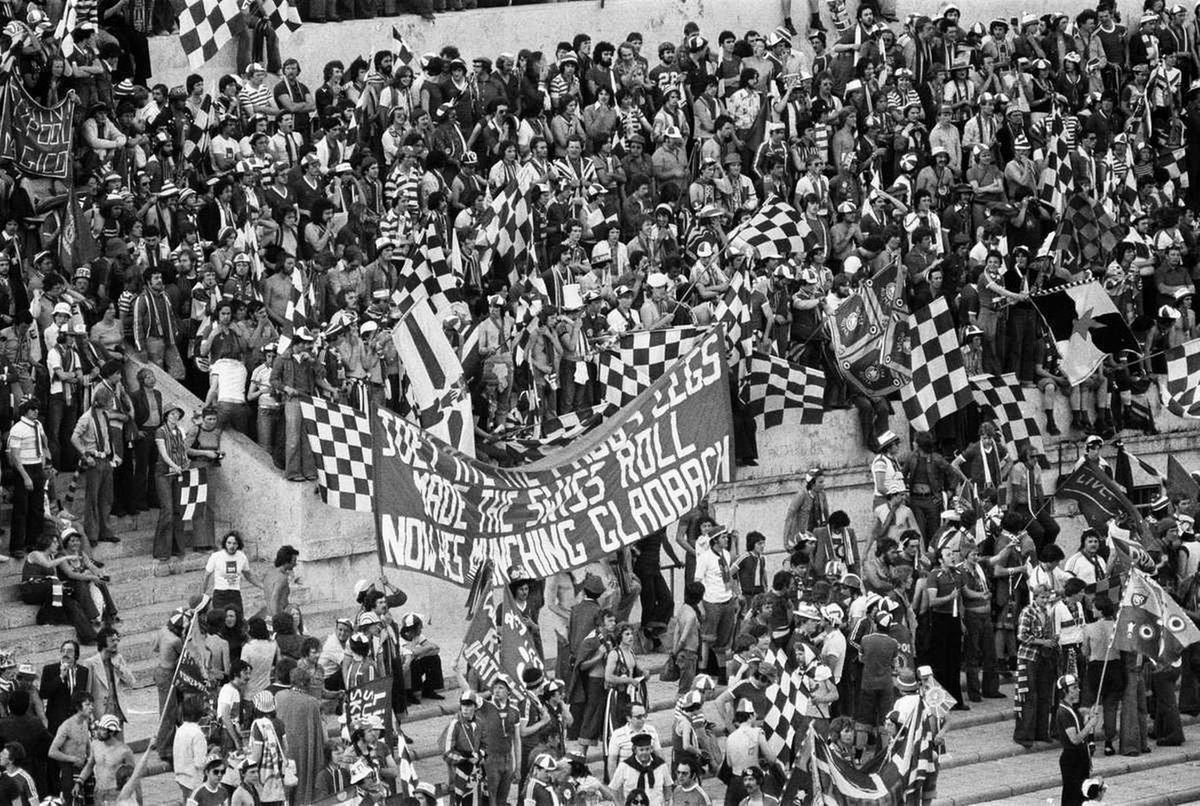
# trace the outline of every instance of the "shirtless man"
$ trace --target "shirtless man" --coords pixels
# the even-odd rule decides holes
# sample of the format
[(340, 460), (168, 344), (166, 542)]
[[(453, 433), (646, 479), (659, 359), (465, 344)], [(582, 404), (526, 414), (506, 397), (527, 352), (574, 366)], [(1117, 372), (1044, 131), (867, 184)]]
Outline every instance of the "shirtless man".
[(51, 788), (56, 791), (71, 792), (74, 786), (74, 776), (82, 770), (90, 761), (91, 747), (91, 738), (89, 724), (94, 714), (94, 702), (91, 694), (85, 691), (79, 691), (72, 696), (73, 715), (60, 725), (53, 740), (48, 754), (50, 759), (58, 763), (59, 779), (59, 786)]
[(127, 764), (131, 767), (136, 763), (131, 749), (118, 737), (121, 728), (120, 719), (114, 715), (109, 714), (100, 718), (96, 726), (95, 738), (91, 741), (90, 756), (79, 777), (81, 787), (90, 777), (95, 776), (95, 803), (99, 806), (115, 806), (121, 788), (117, 780), (117, 772), (120, 767)]

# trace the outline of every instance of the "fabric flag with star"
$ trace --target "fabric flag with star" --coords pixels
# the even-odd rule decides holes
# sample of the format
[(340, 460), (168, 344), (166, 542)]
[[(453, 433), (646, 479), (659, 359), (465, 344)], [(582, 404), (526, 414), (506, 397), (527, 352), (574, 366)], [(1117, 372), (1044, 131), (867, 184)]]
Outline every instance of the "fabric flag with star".
[(1034, 294), (1032, 300), (1053, 338), (1061, 359), (1060, 368), (1073, 386), (1087, 379), (1100, 367), (1106, 356), (1126, 350), (1135, 350), (1139, 347), (1128, 325), (1101, 284), (1092, 280), (1062, 286)]
[(1200, 630), (1177, 602), (1150, 576), (1133, 568), (1124, 588), (1116, 621), (1114, 647), (1122, 651), (1135, 651), (1143, 654), (1160, 668), (1169, 667), (1180, 659), (1185, 649), (1200, 640)]

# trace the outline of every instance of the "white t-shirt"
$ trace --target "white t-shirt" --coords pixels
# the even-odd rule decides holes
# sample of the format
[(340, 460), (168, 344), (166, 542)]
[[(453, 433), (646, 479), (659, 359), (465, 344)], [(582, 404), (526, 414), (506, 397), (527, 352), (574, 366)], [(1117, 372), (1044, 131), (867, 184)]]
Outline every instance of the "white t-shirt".
[(219, 550), (211, 555), (206, 565), (206, 573), (213, 573), (214, 583), (214, 590), (229, 590), (240, 591), (240, 586), (242, 575), (249, 565), (249, 560), (241, 549), (231, 556), (224, 550)]
[(246, 400), (245, 392), (247, 381), (247, 372), (245, 364), (238, 360), (230, 358), (222, 358), (210, 364), (210, 377), (216, 377), (218, 386), (217, 395), (217, 401), (221, 403), (244, 404)]
[(241, 693), (235, 686), (230, 683), (226, 683), (219, 691), (217, 705), (217, 714), (218, 718), (228, 716), (236, 722), (240, 712), (241, 697)]
[(842, 676), (847, 648), (846, 638), (839, 629), (826, 634), (823, 640), (820, 654), (823, 658), (832, 656), (834, 659), (830, 667), (835, 685), (839, 683)]
[(1076, 604), (1073, 609), (1064, 602), (1060, 601), (1053, 606), (1051, 613), (1055, 631), (1060, 645), (1081, 644), (1083, 640), (1084, 626), (1085, 626), (1081, 606)]
[(722, 573), (721, 564), (716, 552), (710, 549), (697, 556), (694, 579), (705, 586), (703, 601), (710, 603), (721, 604), (729, 601), (733, 596), (731, 588), (732, 574), (727, 553), (723, 552), (726, 571)]

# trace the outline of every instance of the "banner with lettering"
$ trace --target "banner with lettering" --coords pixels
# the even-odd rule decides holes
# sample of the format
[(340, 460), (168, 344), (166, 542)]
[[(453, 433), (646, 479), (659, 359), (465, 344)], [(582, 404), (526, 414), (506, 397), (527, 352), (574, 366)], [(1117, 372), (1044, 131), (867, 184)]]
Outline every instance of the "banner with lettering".
[(478, 610), (464, 638), (462, 653), (467, 664), (479, 677), (478, 689), (486, 691), (499, 676), (506, 676), (512, 683), (512, 695), (519, 702), (525, 698), (525, 690), (521, 684), (524, 671), (529, 668), (544, 668), (544, 663), (534, 641), (533, 633), (507, 586), (504, 590), (504, 604), (498, 609), (490, 600)]
[(373, 420), (374, 486), (380, 562), (469, 587), (473, 570), (491, 558), (499, 582), (506, 582), (514, 567), (537, 579), (588, 564), (679, 520), (718, 483), (729, 480), (732, 454), (730, 400), (723, 332), (715, 327), (644, 392), (597, 428), (557, 454), (518, 469), (497, 468), (461, 454), (395, 414), (383, 411)]
[(44, 107), (30, 96), (18, 81), (10, 80), (0, 88), (0, 159), (12, 160), (19, 172), (26, 175), (66, 180), (73, 155), (72, 147), (73, 121), (76, 103), (73, 96), (66, 98), (54, 107)]
[(377, 716), (385, 726), (385, 735), (394, 737), (395, 731), (392, 701), (393, 678), (388, 676), (364, 682), (348, 691), (346, 703), (346, 724), (353, 726), (364, 717)]

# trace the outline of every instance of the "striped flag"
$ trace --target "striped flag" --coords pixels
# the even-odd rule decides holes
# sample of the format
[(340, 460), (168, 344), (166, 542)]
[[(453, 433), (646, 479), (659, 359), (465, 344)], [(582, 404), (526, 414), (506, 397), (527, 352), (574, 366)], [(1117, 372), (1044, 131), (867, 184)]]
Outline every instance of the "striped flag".
[(420, 426), (466, 456), (475, 457), (474, 424), (473, 408), (470, 397), (463, 383), (456, 383), (431, 406), (420, 411), (419, 420)]
[(393, 329), (392, 338), (400, 361), (410, 382), (409, 392), (417, 408), (423, 411), (444, 403), (444, 397), (462, 378), (462, 365), (429, 301), (422, 301), (412, 306), (407, 316)]
[(293, 269), (288, 301), (285, 310), (284, 325), (278, 341), (278, 354), (282, 354), (291, 344), (294, 334), (302, 328), (312, 327), (311, 311), (315, 305), (315, 294), (301, 267), (297, 265)]
[(911, 342), (911, 379), (900, 388), (905, 413), (913, 427), (919, 431), (929, 431), (938, 420), (971, 401), (971, 391), (961, 351), (961, 347), (949, 306), (944, 296), (911, 314), (908, 330)]
[(215, 57), (225, 44), (244, 32), (246, 24), (241, 13), (239, 0), (183, 0), (181, 7), (177, 2), (180, 41), (192, 69), (197, 69)]

